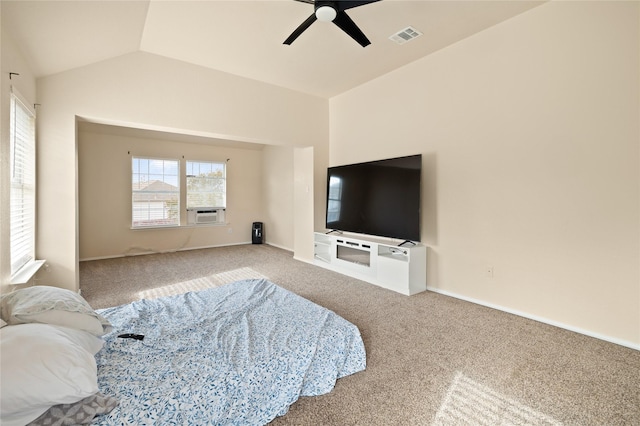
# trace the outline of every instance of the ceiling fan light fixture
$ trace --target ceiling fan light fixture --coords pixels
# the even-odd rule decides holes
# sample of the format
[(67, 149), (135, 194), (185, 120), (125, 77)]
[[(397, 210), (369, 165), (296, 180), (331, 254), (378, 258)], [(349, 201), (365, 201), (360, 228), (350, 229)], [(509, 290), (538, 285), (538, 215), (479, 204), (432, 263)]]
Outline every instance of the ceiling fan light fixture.
[(318, 20), (321, 21), (325, 22), (329, 22), (333, 21), (336, 17), (337, 16), (337, 12), (333, 7), (329, 6), (320, 6), (322, 7), (318, 7), (315, 11), (315, 14)]

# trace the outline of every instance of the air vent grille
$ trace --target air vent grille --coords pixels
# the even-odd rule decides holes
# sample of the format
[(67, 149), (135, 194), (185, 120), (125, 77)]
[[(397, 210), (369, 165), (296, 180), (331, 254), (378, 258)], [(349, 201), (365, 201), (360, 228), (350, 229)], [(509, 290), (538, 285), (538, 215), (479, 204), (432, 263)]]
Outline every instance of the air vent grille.
[(399, 44), (403, 44), (413, 39), (422, 35), (422, 33), (413, 27), (410, 26), (390, 36), (389, 39)]

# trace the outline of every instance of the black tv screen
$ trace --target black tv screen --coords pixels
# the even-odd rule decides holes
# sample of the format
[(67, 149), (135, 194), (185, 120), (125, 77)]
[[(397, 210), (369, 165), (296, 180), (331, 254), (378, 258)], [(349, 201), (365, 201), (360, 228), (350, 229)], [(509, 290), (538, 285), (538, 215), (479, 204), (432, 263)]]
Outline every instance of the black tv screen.
[(414, 241), (420, 241), (421, 170), (422, 166), (422, 155), (416, 155), (355, 164), (330, 167), (327, 174), (327, 201), (326, 224), (327, 229)]

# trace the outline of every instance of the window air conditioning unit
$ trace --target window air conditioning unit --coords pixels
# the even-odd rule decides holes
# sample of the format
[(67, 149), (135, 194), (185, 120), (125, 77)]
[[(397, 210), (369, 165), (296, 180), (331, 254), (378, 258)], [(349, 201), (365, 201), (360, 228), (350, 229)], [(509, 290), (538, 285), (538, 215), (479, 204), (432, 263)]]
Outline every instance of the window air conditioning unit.
[(189, 210), (187, 220), (188, 218), (188, 224), (219, 224), (224, 223), (224, 209), (208, 209), (204, 210)]

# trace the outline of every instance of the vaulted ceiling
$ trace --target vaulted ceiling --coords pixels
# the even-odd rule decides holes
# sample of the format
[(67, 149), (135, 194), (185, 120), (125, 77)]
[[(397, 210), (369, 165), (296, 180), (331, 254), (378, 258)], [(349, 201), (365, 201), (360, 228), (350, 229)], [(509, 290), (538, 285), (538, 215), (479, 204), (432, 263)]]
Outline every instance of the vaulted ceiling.
[[(295, 28), (313, 13), (313, 4), (291, 0), (199, 0), (147, 0), (21, 1), (1, 0), (2, 24), (19, 47), (38, 77), (50, 75), (129, 53), (143, 51), (238, 75), (322, 97), (329, 98), (432, 53), (541, 4), (541, 1), (515, 0), (494, 1), (484, 0), (458, 1), (386, 0), (350, 9), (346, 12), (372, 42), (368, 47), (362, 47), (332, 23), (316, 22), (291, 45), (283, 45), (284, 41)], [(388, 37), (410, 26), (424, 34), (402, 45), (392, 41)]]

